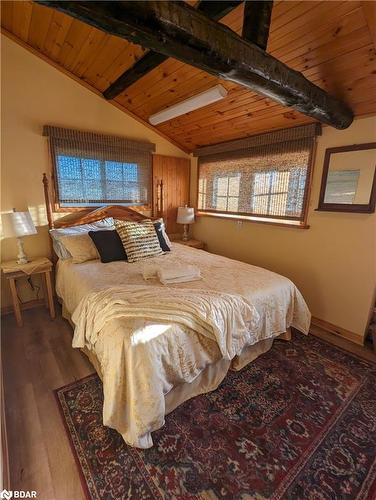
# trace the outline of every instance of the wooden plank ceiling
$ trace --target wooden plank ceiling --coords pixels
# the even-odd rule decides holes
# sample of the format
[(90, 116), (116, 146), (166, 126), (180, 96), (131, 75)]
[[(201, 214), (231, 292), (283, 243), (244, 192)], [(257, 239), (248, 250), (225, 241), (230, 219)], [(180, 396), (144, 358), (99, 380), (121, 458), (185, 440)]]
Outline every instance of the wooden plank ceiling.
[[(374, 10), (373, 2), (344, 1), (275, 1), (267, 51), (294, 69), (300, 71), (311, 81), (349, 104), (356, 116), (376, 113), (376, 65), (374, 32), (369, 10)], [(156, 129), (186, 150), (191, 151), (197, 147), (244, 137), (273, 129), (299, 125), (313, 120), (256, 94), (238, 85), (220, 80), (204, 72), (173, 59), (168, 59), (115, 98), (115, 105), (145, 121), (154, 113), (220, 83), (228, 89), (228, 96), (224, 100), (159, 125)], [(145, 52), (143, 48), (102, 32), (70, 17), (46, 7), (27, 1), (1, 1), (3, 32), (22, 44), (27, 46), (96, 90), (102, 92), (127, 69), (131, 67)], [(242, 4), (221, 21), (240, 35), (243, 19)]]

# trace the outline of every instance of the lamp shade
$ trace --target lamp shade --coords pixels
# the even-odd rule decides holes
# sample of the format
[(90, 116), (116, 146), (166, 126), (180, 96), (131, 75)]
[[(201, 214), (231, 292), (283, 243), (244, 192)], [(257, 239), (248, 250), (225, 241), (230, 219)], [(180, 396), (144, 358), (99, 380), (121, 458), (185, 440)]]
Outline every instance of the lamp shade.
[(178, 208), (177, 219), (177, 223), (182, 224), (192, 224), (195, 222), (194, 215), (194, 208), (192, 208), (185, 206), (187, 207), (180, 207)]
[(35, 234), (37, 233), (36, 229), (31, 217), (30, 213), (28, 212), (11, 212), (2, 214), (2, 219), (3, 233), (5, 237), (20, 237)]

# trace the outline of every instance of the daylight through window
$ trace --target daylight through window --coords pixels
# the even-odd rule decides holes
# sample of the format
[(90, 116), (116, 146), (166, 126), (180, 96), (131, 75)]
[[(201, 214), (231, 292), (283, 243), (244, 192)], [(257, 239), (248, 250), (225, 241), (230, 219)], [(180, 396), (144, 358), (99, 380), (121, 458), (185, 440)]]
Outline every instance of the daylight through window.
[(151, 167), (153, 144), (136, 142), (113, 136), (108, 136), (52, 127), (45, 127), (45, 135), (49, 136), (50, 147), (55, 170), (56, 200), (60, 207), (65, 208), (73, 207), (100, 206), (109, 204), (138, 205), (149, 205), (151, 195)]
[(304, 219), (312, 154), (315, 142), (313, 134), (295, 140), (283, 141), (270, 144), (260, 144), (240, 150), (230, 151), (199, 156), (198, 205), (198, 210), (202, 212), (270, 218), (302, 221)]

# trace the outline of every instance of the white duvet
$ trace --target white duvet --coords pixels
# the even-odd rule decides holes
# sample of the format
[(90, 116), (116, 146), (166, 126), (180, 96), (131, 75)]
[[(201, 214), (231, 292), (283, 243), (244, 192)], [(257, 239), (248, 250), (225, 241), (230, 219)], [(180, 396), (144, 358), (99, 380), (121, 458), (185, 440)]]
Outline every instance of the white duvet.
[[(75, 347), (85, 347), (94, 352), (100, 364), (103, 377), (104, 397), (103, 423), (118, 430), (128, 444), (144, 448), (152, 446), (151, 432), (164, 425), (165, 407), (164, 395), (181, 384), (195, 380), (207, 366), (221, 359), (231, 359), (246, 346), (277, 336), (292, 326), (304, 333), (308, 333), (310, 314), (301, 294), (290, 280), (267, 270), (173, 243), (173, 251), (157, 258), (137, 263), (116, 262), (105, 264), (95, 261), (75, 265), (68, 261), (58, 262), (57, 293), (62, 298), (76, 325), (73, 343)], [(156, 280), (146, 283), (143, 278), (143, 266), (153, 264), (173, 267), (181, 264), (198, 266), (203, 280), (165, 286)]]
[(245, 346), (255, 343), (260, 318), (254, 306), (240, 296), (204, 290), (197, 290), (170, 288), (165, 288), (149, 285), (124, 285), (111, 287), (97, 292), (92, 292), (83, 298), (74, 312), (72, 320), (75, 325), (73, 347), (81, 348), (85, 347), (92, 348), (108, 324), (115, 319), (130, 320), (141, 318), (152, 323), (174, 324), (188, 328), (199, 335), (206, 337), (217, 344), (224, 359), (231, 360), (235, 355), (239, 355)]

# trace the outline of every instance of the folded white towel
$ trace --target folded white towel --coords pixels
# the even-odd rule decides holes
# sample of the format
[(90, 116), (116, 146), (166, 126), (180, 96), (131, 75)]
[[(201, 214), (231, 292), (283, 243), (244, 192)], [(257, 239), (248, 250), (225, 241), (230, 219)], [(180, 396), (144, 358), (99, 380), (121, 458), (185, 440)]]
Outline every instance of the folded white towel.
[(144, 267), (142, 272), (144, 280), (150, 280), (156, 278), (157, 278), (157, 274), (160, 268), (160, 266), (153, 264), (146, 264)]
[(185, 277), (176, 278), (170, 279), (164, 279), (160, 278), (160, 282), (165, 285), (169, 284), (180, 283), (195, 281), (197, 281), (202, 279), (201, 276), (187, 276)]
[(173, 268), (161, 267), (160, 268), (157, 273), (160, 280), (163, 284), (177, 283), (191, 281), (195, 281), (201, 279), (200, 269), (195, 266), (191, 265), (185, 266), (174, 266)]
[(146, 281), (158, 278), (162, 284), (169, 284), (186, 282), (200, 280), (201, 276), (200, 269), (195, 266), (191, 265), (181, 266), (175, 266), (171, 268), (154, 264), (148, 264), (144, 266), (142, 273), (145, 281)]

